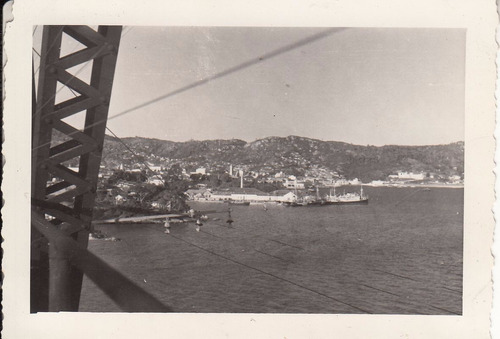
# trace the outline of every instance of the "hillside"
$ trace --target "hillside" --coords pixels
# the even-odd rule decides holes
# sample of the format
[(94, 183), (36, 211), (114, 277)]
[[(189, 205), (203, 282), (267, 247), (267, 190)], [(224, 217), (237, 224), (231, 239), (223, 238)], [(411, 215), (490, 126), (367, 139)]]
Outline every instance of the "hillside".
[(176, 142), (138, 137), (121, 139), (137, 153), (138, 157), (133, 156), (117, 139), (106, 136), (103, 154), (103, 164), (107, 167), (115, 167), (122, 163), (128, 165), (144, 161), (167, 167), (177, 163), (190, 172), (198, 167), (205, 167), (212, 172), (222, 172), (228, 169), (230, 164), (243, 168), (247, 171), (256, 171), (274, 173), (281, 171), (291, 174), (302, 175), (306, 174), (314, 175), (318, 173), (335, 172), (349, 179), (358, 178), (364, 181), (382, 179), (399, 171), (434, 173), (441, 176), (463, 175), (464, 143), (458, 142), (445, 145), (419, 146), (364, 146), (332, 141), (324, 141), (296, 136), (280, 137), (270, 137), (250, 142), (235, 139), (231, 140), (213, 140)]

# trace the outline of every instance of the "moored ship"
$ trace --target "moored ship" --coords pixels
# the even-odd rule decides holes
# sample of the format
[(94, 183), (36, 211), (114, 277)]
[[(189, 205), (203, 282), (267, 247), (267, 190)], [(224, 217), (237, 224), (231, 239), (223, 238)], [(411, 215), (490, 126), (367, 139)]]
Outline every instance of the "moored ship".
[(325, 205), (348, 204), (364, 204), (368, 203), (368, 196), (364, 194), (362, 186), (359, 193), (346, 193), (339, 195), (334, 193), (333, 196), (331, 193), (325, 197), (324, 202)]
[(352, 192), (340, 194), (335, 194), (335, 188), (333, 195), (331, 192), (323, 198), (320, 198), (318, 192), (316, 198), (310, 195), (298, 198), (294, 201), (284, 203), (285, 206), (295, 207), (308, 206), (326, 206), (331, 205), (354, 204), (367, 204), (369, 199), (367, 195), (363, 192), (363, 188), (361, 186), (360, 193)]

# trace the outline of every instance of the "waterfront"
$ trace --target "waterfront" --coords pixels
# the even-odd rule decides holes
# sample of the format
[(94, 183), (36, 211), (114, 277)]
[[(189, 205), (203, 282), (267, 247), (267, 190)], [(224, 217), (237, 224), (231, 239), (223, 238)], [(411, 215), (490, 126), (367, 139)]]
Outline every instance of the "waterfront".
[[(461, 314), (462, 304), (463, 188), (433, 188), (429, 191), (419, 188), (366, 187), (365, 191), (371, 197), (368, 205), (291, 208), (269, 204), (266, 211), (261, 205), (233, 206), (232, 217), (235, 221), (230, 229), (226, 223), (227, 213), (210, 215), (210, 219), (197, 233), (193, 224), (175, 224), (168, 235), (164, 234), (162, 224), (122, 225), (96, 226), (109, 235), (120, 238), (120, 242), (90, 241), (89, 249), (162, 301), (180, 312), (319, 313), (437, 314)], [(82, 293), (80, 311), (121, 311), (85, 278)], [(224, 211), (226, 206), (219, 203), (199, 203), (192, 206), (202, 210), (213, 209)]]

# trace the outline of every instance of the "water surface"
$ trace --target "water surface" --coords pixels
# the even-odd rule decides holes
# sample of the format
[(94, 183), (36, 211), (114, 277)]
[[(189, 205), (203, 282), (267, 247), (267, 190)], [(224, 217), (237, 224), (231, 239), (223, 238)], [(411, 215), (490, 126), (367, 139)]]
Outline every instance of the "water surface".
[[(227, 213), (213, 214), (210, 218), (221, 218), (217, 221), (209, 220), (196, 232), (194, 224), (175, 224), (168, 235), (163, 233), (164, 227), (160, 224), (96, 226), (108, 235), (120, 238), (120, 242), (94, 240), (89, 243), (89, 249), (177, 312), (329, 313), (420, 314), (462, 314), (463, 189), (451, 188), (433, 188), (429, 191), (418, 188), (368, 188), (364, 190), (371, 197), (368, 205), (305, 207), (288, 207), (266, 204), (267, 210), (262, 205), (232, 206), (232, 228), (226, 224)], [(91, 282), (84, 278), (80, 310), (102, 312), (121, 310)], [(226, 211), (228, 206), (220, 203), (194, 203), (196, 209)]]

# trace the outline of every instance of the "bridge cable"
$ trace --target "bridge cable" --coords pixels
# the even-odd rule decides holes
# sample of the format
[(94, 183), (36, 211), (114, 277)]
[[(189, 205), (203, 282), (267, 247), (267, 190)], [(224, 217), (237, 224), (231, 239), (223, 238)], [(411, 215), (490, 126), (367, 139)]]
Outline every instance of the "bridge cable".
[(362, 312), (371, 314), (372, 312), (353, 305), (335, 298), (323, 293), (317, 291), (300, 284), (296, 283), (292, 281), (278, 276), (260, 269), (241, 262), (230, 258), (190, 242), (186, 240), (171, 234), (168, 235), (178, 240), (186, 243), (210, 254), (224, 259), (247, 268), (261, 273), (272, 277), (279, 280), (283, 281), (295, 286), (306, 290), (329, 299), (345, 305), (355, 309)]
[[(231, 67), (218, 73), (172, 91), (123, 111), (107, 118), (95, 122), (86, 127), (93, 127), (97, 125), (105, 123), (110, 120), (114, 119), (163, 100), (195, 88), (206, 84), (210, 82), (247, 68), (295, 49), (306, 45), (318, 40), (325, 38), (330, 35), (345, 30), (342, 28), (332, 28), (334, 29), (329, 29), (301, 40), (295, 43), (284, 46), (265, 54), (260, 57), (254, 58), (233, 67)], [(51, 143), (44, 143), (33, 149), (37, 149), (46, 146)], [(78, 132), (73, 132), (67, 135), (70, 136)]]

